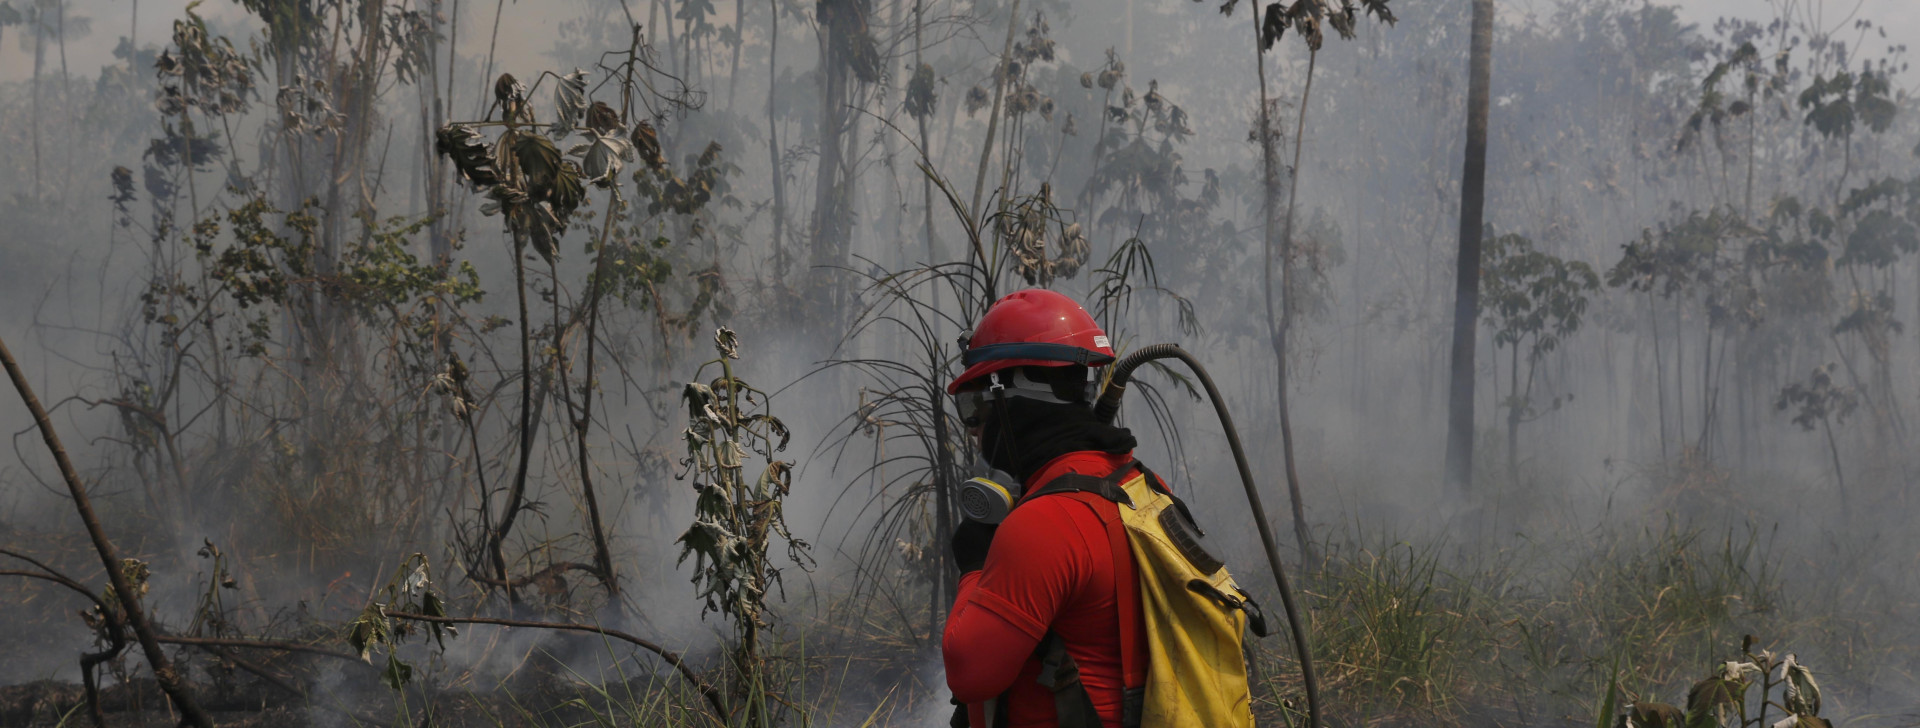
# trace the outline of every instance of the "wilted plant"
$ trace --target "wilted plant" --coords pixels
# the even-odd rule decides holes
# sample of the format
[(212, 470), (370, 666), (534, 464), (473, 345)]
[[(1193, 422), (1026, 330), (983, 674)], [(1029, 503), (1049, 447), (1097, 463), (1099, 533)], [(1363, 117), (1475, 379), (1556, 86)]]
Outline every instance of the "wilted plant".
[[(1688, 692), (1685, 711), (1664, 702), (1632, 701), (1616, 712), (1617, 680), (1611, 681), (1598, 724), (1615, 728), (1830, 728), (1831, 722), (1818, 715), (1822, 707), (1821, 691), (1810, 670), (1791, 653), (1781, 655), (1768, 650), (1753, 651), (1755, 637), (1746, 634), (1742, 641), (1742, 658), (1720, 663), (1709, 676), (1695, 683)], [(1768, 711), (1776, 708), (1785, 714), (1779, 721), (1767, 723)], [(1757, 676), (1761, 688), (1757, 695), (1748, 695)]]
[[(481, 487), (480, 534), (463, 545), (472, 561), (485, 563), (491, 574), (475, 578), (488, 586), (504, 588), (511, 602), (522, 579), (509, 578), (505, 544), (520, 516), (534, 507), (527, 494), (529, 465), (548, 394), (557, 394), (576, 447), (575, 463), (594, 549), (593, 565), (568, 565), (594, 574), (614, 602), (620, 594), (608, 534), (591, 474), (590, 447), (604, 299), (653, 313), (665, 349), (671, 332), (685, 332), (705, 312), (724, 309), (717, 268), (693, 271), (685, 312), (667, 295), (674, 268), (668, 238), (657, 230), (671, 220), (684, 239), (709, 236), (702, 212), (712, 203), (739, 206), (728, 193), (727, 177), (738, 171), (713, 143), (687, 165), (692, 169), (683, 180), (668, 162), (658, 132), (642, 110), (683, 106), (688, 99), (655, 93), (650, 51), (636, 30), (626, 51), (604, 54), (597, 68), (606, 78), (589, 90), (587, 70), (540, 76), (555, 83), (550, 113), (538, 108), (529, 89), (509, 73), (494, 81), (492, 103), (483, 120), (450, 123), (436, 132), (436, 151), (451, 161), (459, 175), (488, 198), (482, 214), (500, 215), (513, 242), (521, 362), (518, 453), (512, 476), (503, 480), (505, 503), (495, 515), (491, 492)], [(560, 241), (587, 200), (588, 186), (606, 191), (606, 209), (586, 249), (593, 257), (581, 300), (565, 301), (557, 263)], [(529, 245), (547, 263), (553, 316), (537, 363), (525, 270)], [(592, 97), (603, 88), (617, 94), (617, 106)], [(578, 389), (571, 380), (577, 363), (584, 367)], [(621, 172), (636, 161), (629, 188)]]
[(1079, 222), (1065, 222), (1063, 211), (1054, 205), (1050, 184), (1043, 183), (1038, 193), (1016, 199), (998, 218), (997, 230), (1010, 254), (1014, 268), (1028, 284), (1047, 287), (1057, 278), (1073, 278), (1087, 261), (1092, 250)]
[[(347, 640), (361, 660), (371, 665), (376, 651), (384, 652), (384, 663), (380, 668), (382, 681), (392, 689), (399, 690), (412, 679), (413, 666), (397, 657), (397, 649), (417, 629), (412, 621), (390, 618), (389, 611), (443, 618), (447, 616), (442, 600), (434, 590), (426, 557), (416, 552), (402, 562), (379, 592), (379, 598), (370, 601), (350, 625)], [(444, 637), (457, 635), (457, 627), (433, 622), (424, 622), (426, 633), (444, 650)]]
[[(761, 631), (768, 626), (767, 605), (771, 591), (781, 586), (781, 571), (768, 554), (777, 541), (784, 543), (788, 560), (802, 568), (810, 566), (809, 544), (792, 536), (784, 520), (784, 499), (789, 493), (793, 463), (773, 458), (787, 446), (790, 434), (784, 424), (766, 411), (769, 395), (734, 375), (733, 362), (739, 358), (740, 340), (732, 330), (720, 327), (714, 341), (718, 357), (703, 364), (682, 391), (690, 422), (682, 434), (687, 447), (683, 477), (692, 476), (696, 499), (694, 521), (677, 541), (682, 547), (679, 562), (695, 557), (695, 583), (707, 611), (720, 612), (733, 624), (735, 641), (732, 658), (736, 676), (736, 693), (741, 694), (752, 725), (771, 725), (773, 688), (765, 683)], [(767, 463), (752, 479), (746, 473), (747, 461), (756, 454)], [(699, 378), (717, 364), (721, 376), (704, 383)]]

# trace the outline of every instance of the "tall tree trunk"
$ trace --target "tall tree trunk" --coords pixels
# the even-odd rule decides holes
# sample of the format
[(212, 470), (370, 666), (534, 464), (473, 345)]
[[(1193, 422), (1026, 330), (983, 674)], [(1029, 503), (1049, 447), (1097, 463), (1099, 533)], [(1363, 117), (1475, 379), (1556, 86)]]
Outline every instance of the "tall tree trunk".
[(1831, 420), (1823, 418), (1822, 423), (1836, 475), (1836, 483), (1842, 506), (1842, 516), (1844, 520), (1851, 520), (1851, 510), (1842, 467), (1842, 461), (1840, 457), (1836, 440), (1833, 434)]
[[(449, 265), (452, 249), (452, 239), (445, 209), (445, 184), (448, 177), (448, 159), (434, 152), (434, 134), (445, 122), (445, 114), (450, 98), (443, 98), (438, 88), (439, 42), (439, 14), (432, 14), (434, 30), (427, 38), (427, 77), (421, 89), (423, 112), (422, 152), (426, 157), (424, 164), (425, 185), (424, 189), (426, 212), (429, 216), (429, 249), (434, 265), (444, 268)], [(452, 63), (448, 64), (448, 74), (452, 73)]]
[[(1519, 342), (1515, 341), (1511, 347), (1510, 395), (1507, 400), (1507, 449), (1508, 488), (1518, 485), (1518, 461), (1517, 454), (1518, 432), (1522, 419), (1520, 380), (1518, 375), (1519, 349)], [(1531, 372), (1529, 378), (1529, 386), (1531, 382)]]
[[(72, 118), (70, 99), (69, 70), (66, 51), (65, 14), (66, 2), (57, 3), (57, 13), (56, 40), (58, 44), (61, 68), (60, 81), (61, 110), (64, 117)], [(74, 165), (72, 161), (72, 150), (74, 145), (63, 145), (67, 153), (64, 158), (61, 191), (63, 197), (70, 188)]]
[[(1274, 318), (1271, 252), (1266, 255), (1265, 274), (1270, 340), (1276, 359), (1276, 392), (1285, 470), (1292, 510), (1296, 540), (1304, 563), (1313, 559), (1310, 536), (1306, 522), (1290, 418), (1288, 363), (1288, 340), (1294, 317), (1295, 292), (1293, 235), (1304, 128), (1314, 73), (1317, 65), (1317, 50), (1310, 50), (1308, 71), (1301, 100), (1292, 165), (1289, 170), (1288, 199), (1282, 235), (1279, 240), (1281, 281), (1278, 320)], [(1274, 146), (1270, 108), (1263, 104), (1261, 118), (1263, 129), (1263, 163), (1269, 193), (1274, 181)], [(1269, 244), (1266, 249), (1271, 251), (1271, 210), (1266, 227)], [(1263, 99), (1265, 97), (1264, 62), (1260, 72)], [(1266, 197), (1270, 208), (1273, 194)]]
[(43, 115), (41, 111), (41, 76), (44, 64), (45, 26), (44, 9), (36, 9), (33, 16), (34, 36), (34, 59), (31, 84), (31, 133), (33, 157), (33, 182), (32, 195), (34, 199), (38, 199), (41, 193), (41, 170), (42, 162), (40, 124)]
[[(904, 109), (904, 94), (907, 87), (896, 72), (883, 75), (885, 87), (879, 95), (887, 102), (881, 120), (888, 128), (882, 135), (888, 181), (885, 185), (889, 200), (883, 219), (891, 222), (884, 240), (901, 241), (905, 239), (906, 214), (909, 207), (907, 186), (900, 184), (898, 159), (900, 155), (899, 142), (902, 133), (893, 122)], [(903, 31), (901, 20), (902, 3), (898, 0), (891, 0), (888, 5), (887, 24), (895, 33), (888, 47), (897, 47)], [(900, 270), (908, 260), (907, 245), (890, 246), (894, 254), (888, 264)], [(881, 251), (873, 251), (874, 260), (882, 260)]]
[(1684, 328), (1680, 302), (1675, 302), (1673, 315), (1674, 321), (1673, 330), (1675, 337), (1674, 347), (1675, 353), (1675, 374), (1674, 378), (1676, 421), (1677, 425), (1675, 432), (1681, 445), (1681, 457), (1685, 459), (1688, 448), (1686, 441), (1687, 435), (1685, 380), (1687, 373), (1684, 362), (1685, 344)]
[(728, 91), (727, 111), (731, 113), (734, 109), (737, 87), (741, 54), (741, 50), (744, 45), (744, 25), (746, 9), (745, 0), (736, 0), (736, 15), (734, 26), (737, 36), (733, 45)]
[[(922, 172), (920, 176), (923, 190), (924, 233), (928, 266), (940, 263), (934, 229), (932, 178)], [(924, 63), (923, 54), (924, 0), (915, 0), (914, 15), (914, 58), (916, 70)], [(926, 115), (918, 115), (916, 119), (920, 148), (922, 155), (922, 163), (932, 168), (933, 163), (930, 157), (930, 143)], [(938, 309), (938, 287), (930, 287), (934, 310)]]
[(779, 15), (778, 0), (769, 0), (769, 24), (770, 40), (768, 74), (769, 84), (767, 93), (768, 143), (771, 179), (773, 190), (773, 221), (771, 253), (774, 259), (775, 277), (776, 281), (783, 279), (787, 273), (789, 257), (783, 250), (783, 240), (786, 211), (784, 180), (778, 136), (778, 120), (776, 112), (777, 70), (777, 58), (779, 29)]
[(1654, 361), (1653, 371), (1655, 375), (1658, 400), (1659, 431), (1661, 458), (1663, 462), (1669, 458), (1668, 445), (1669, 438), (1668, 427), (1668, 399), (1665, 385), (1664, 360), (1660, 344), (1660, 336), (1658, 326), (1657, 304), (1653, 293), (1649, 290), (1648, 297), (1649, 321)]
[(1469, 491), (1473, 476), (1475, 360), (1476, 323), (1478, 304), (1481, 242), (1484, 214), (1486, 165), (1494, 10), (1494, 0), (1473, 0), (1466, 139), (1462, 184), (1451, 359), (1451, 374), (1445, 475), (1449, 487), (1462, 494)]
[(808, 297), (816, 314), (828, 316), (835, 326), (841, 319), (846, 298), (844, 287), (832, 285), (846, 264), (853, 222), (853, 191), (852, 168), (848, 146), (852, 125), (848, 108), (855, 82), (849, 50), (866, 25), (867, 0), (826, 0), (820, 3), (820, 36), (821, 120), (816, 174), (815, 205), (811, 227), (810, 271)]

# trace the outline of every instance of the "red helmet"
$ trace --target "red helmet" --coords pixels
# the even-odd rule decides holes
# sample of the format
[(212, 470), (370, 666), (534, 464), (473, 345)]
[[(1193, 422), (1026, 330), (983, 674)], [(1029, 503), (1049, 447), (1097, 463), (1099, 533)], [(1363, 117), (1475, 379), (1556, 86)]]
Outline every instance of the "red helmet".
[(955, 394), (966, 384), (994, 372), (1020, 366), (1103, 366), (1112, 362), (1115, 354), (1105, 333), (1088, 313), (1069, 297), (1047, 289), (1029, 289), (1012, 293), (998, 300), (985, 313), (971, 335), (962, 359), (967, 368), (946, 387), (949, 394)]

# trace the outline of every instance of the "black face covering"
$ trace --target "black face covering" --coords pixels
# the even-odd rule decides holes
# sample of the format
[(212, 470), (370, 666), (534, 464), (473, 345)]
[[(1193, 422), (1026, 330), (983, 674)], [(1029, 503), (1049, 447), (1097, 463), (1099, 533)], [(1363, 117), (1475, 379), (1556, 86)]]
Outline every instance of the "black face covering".
[(1050, 403), (1021, 397), (1010, 397), (997, 403), (984, 419), (982, 435), (982, 455), (991, 466), (1017, 477), (1023, 483), (1048, 462), (1065, 453), (1090, 450), (1116, 454), (1130, 452), (1138, 442), (1128, 429), (1100, 422), (1087, 405)]

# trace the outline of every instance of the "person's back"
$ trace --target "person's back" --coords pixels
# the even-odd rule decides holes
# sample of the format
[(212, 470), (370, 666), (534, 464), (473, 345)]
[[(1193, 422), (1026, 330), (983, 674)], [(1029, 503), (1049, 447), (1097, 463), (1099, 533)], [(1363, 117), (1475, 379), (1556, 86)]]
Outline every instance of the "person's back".
[[(949, 688), (968, 709), (955, 720), (976, 726), (1121, 726), (1128, 688), (1139, 688), (1145, 678), (1144, 635), (1135, 570), (1114, 502), (1082, 491), (1024, 497), (998, 526), (968, 520), (955, 529), (953, 556), (963, 575), (942, 641)], [(1135, 440), (1129, 431), (1097, 420), (1090, 409), (1094, 385), (1089, 369), (1113, 361), (1107, 337), (1078, 304), (1052, 291), (1029, 290), (1003, 297), (987, 312), (972, 335), (965, 357), (968, 368), (947, 388), (988, 464), (1016, 477), (1029, 495), (1063, 475), (1106, 477), (1131, 466)]]
[[(1037, 648), (1048, 632), (1059, 636), (1078, 668), (1080, 680), (1105, 726), (1120, 726), (1123, 689), (1143, 683), (1145, 659), (1135, 655), (1132, 679), (1123, 679), (1121, 612), (1130, 615), (1131, 645), (1145, 644), (1144, 623), (1139, 619), (1138, 590), (1130, 552), (1114, 550), (1109, 530), (1119, 516), (1115, 503), (1088, 493), (1059, 493), (1029, 499), (1011, 512), (996, 531), (981, 570), (965, 573), (942, 641), (948, 682), (956, 699), (972, 706), (972, 725), (985, 725), (985, 702), (1004, 698), (1008, 727), (1058, 726), (1054, 694), (1040, 683), (1041, 657)], [(1103, 478), (1131, 462), (1131, 455), (1077, 450), (1054, 459), (1025, 481), (1028, 493), (1067, 472)]]

